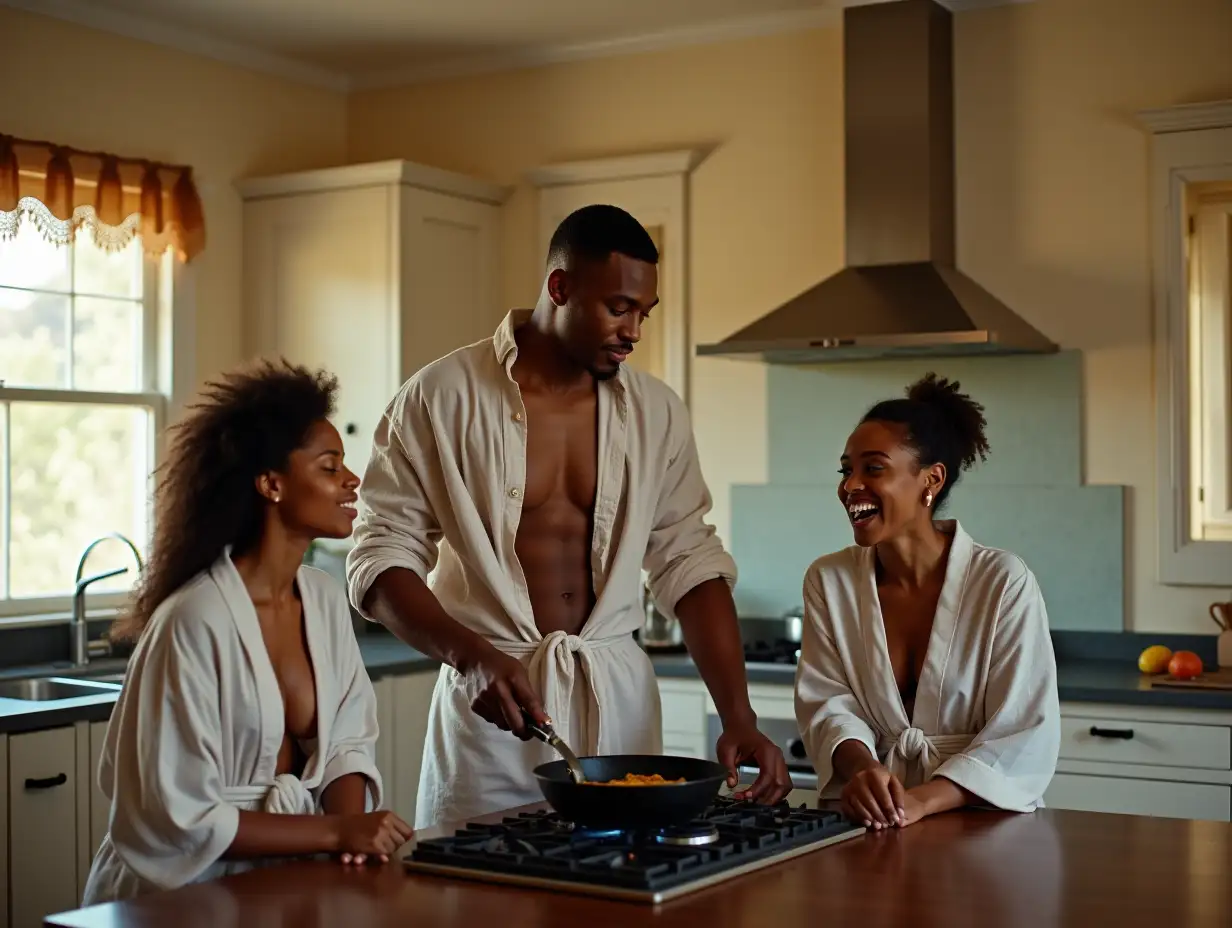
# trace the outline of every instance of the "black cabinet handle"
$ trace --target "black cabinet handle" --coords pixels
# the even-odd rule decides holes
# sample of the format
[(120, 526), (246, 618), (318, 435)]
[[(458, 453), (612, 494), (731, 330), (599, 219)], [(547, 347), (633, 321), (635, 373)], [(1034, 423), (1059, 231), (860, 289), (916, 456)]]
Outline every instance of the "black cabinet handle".
[(1134, 734), (1133, 729), (1110, 729), (1091, 726), (1090, 731), (1091, 736), (1128, 740), (1133, 738)]
[(41, 778), (26, 778), (24, 784), (26, 789), (31, 790), (37, 790), (53, 788), (58, 786), (63, 785), (67, 782), (67, 776), (64, 772), (51, 777)]

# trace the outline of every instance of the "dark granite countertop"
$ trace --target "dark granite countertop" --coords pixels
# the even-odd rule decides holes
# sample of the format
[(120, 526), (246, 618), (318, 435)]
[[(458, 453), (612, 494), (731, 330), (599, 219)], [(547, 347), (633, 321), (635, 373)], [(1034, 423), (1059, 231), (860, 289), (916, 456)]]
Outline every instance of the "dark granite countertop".
[[(1153, 688), (1138, 670), (1134, 661), (1058, 659), (1058, 685), (1061, 702), (1083, 702), (1193, 709), (1211, 709), (1232, 711), (1232, 691), (1177, 690)], [(795, 666), (787, 664), (748, 664), (747, 676), (750, 683), (774, 684), (790, 687), (794, 684)], [(656, 655), (651, 658), (657, 674), (663, 678), (695, 679), (699, 676), (696, 666), (687, 655)]]
[[(1099, 642), (1097, 653), (1086, 639), (1057, 640), (1058, 681), (1061, 701), (1232, 711), (1232, 691), (1163, 690), (1151, 687), (1136, 669), (1136, 655), (1130, 651), (1142, 643), (1137, 641), (1121, 642), (1118, 646), (1122, 652), (1111, 658), (1106, 642)], [(109, 718), (118, 690), (111, 690), (46, 703), (0, 698), (0, 733), (16, 733), (71, 724), (78, 721), (102, 721)], [(359, 645), (370, 677), (375, 681), (389, 675), (433, 671), (440, 663), (416, 651), (382, 630), (358, 635)], [(55, 675), (98, 678), (123, 674), (125, 663), (122, 659), (95, 660), (82, 672), (63, 662), (17, 668), (0, 672), (0, 680)], [(698, 679), (697, 667), (687, 655), (652, 655), (655, 671), (662, 678)], [(748, 682), (792, 687), (795, 665), (748, 664)], [(1169, 644), (1192, 644), (1178, 641)]]

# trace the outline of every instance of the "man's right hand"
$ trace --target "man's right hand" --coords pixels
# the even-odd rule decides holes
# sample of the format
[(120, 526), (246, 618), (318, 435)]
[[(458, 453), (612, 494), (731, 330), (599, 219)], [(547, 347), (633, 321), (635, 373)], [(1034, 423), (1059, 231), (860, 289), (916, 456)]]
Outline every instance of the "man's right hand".
[(531, 684), (525, 667), (515, 658), (490, 646), (468, 666), (465, 674), (471, 691), (477, 691), (478, 695), (471, 705), (472, 710), (482, 718), (503, 730), (510, 731), (522, 740), (529, 740), (532, 736), (526, 728), (523, 718), (523, 708), (537, 722), (548, 722), (548, 718)]

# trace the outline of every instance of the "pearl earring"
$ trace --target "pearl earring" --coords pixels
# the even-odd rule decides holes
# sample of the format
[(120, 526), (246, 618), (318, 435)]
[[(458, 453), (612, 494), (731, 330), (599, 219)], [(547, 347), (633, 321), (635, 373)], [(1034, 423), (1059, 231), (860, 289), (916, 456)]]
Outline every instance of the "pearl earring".
[(926, 493), (924, 502), (926, 507), (931, 507), (932, 502), (933, 498), (933, 494), (930, 491)]
[(280, 502), (280, 495), (275, 495), (273, 496), (273, 500), (276, 504)]

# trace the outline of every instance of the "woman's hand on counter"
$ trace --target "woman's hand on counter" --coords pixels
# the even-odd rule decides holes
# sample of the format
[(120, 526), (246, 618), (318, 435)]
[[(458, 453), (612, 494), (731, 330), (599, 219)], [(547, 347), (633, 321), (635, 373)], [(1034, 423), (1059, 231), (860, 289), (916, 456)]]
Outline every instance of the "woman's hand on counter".
[(371, 857), (384, 863), (413, 835), (413, 829), (392, 811), (377, 811), (371, 813), (337, 816), (337, 845), (340, 861), (347, 865), (363, 865)]

